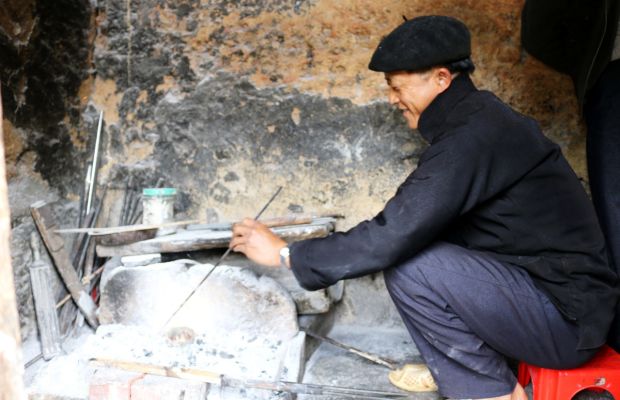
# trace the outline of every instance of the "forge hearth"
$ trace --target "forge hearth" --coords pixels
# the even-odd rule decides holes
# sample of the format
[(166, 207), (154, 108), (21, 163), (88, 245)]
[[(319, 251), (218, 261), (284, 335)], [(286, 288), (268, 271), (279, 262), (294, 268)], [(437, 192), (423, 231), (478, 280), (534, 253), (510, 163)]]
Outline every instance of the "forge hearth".
[[(130, 267), (118, 266), (106, 271), (102, 280), (99, 316), (102, 324), (93, 335), (89, 335), (69, 354), (53, 359), (40, 370), (30, 392), (78, 399), (97, 398), (97, 393), (112, 386), (127, 384), (128, 374), (124, 372), (94, 365), (89, 359), (112, 360), (170, 367), (183, 367), (201, 369), (240, 379), (258, 379), (268, 381), (299, 381), (303, 372), (305, 334), (299, 331), (296, 306), (289, 292), (269, 276), (259, 276), (249, 269), (224, 266), (217, 267), (169, 323), (165, 323), (182, 302), (212, 268), (212, 264), (200, 264), (186, 259), (172, 262)], [(269, 399), (278, 397), (271, 392), (254, 390), (254, 394), (241, 396), (235, 391), (215, 389), (204, 383), (204, 391), (197, 391), (195, 382), (185, 382), (175, 379), (169, 384), (187, 392), (211, 393), (209, 399), (228, 399), (243, 398)], [(71, 389), (67, 388), (66, 382), (54, 380), (60, 370), (72, 375), (73, 383)]]

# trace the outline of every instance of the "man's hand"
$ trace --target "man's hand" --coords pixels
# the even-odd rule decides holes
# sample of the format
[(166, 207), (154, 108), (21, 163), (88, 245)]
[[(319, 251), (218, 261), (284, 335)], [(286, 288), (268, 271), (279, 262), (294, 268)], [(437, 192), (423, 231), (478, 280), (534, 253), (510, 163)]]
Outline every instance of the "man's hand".
[(276, 235), (265, 225), (252, 219), (246, 218), (242, 222), (234, 224), (232, 230), (233, 236), (229, 246), (233, 251), (243, 253), (251, 260), (257, 263), (265, 266), (274, 267), (280, 266), (279, 253), (280, 249), (288, 244)]

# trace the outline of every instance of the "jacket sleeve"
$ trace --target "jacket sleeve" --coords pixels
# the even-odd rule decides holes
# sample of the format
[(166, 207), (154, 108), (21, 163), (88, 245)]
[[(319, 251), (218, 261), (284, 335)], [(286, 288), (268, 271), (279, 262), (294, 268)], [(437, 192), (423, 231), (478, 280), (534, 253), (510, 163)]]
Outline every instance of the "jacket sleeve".
[[(291, 263), (293, 272), (302, 287), (311, 290), (327, 287), (339, 280), (357, 277), (382, 270), (410, 258), (434, 240), (453, 220), (513, 182), (522, 171), (499, 162), (497, 152), (492, 149), (493, 145), (473, 138), (465, 132), (458, 132), (433, 145), (423, 154), (417, 168), (398, 189), (396, 193), (386, 204), (384, 209), (372, 219), (361, 223), (346, 232), (335, 233), (325, 238), (311, 239), (291, 244)], [(509, 143), (505, 143), (503, 147), (509, 147)]]

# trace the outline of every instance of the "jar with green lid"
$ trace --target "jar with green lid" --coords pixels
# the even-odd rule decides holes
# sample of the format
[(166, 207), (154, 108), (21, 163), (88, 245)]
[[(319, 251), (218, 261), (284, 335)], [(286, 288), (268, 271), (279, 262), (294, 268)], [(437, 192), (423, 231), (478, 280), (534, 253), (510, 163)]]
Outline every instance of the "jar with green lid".
[(176, 195), (176, 188), (144, 188), (142, 194), (143, 216), (142, 220), (143, 224), (152, 225), (157, 225), (173, 221), (174, 217), (174, 210), (173, 208)]

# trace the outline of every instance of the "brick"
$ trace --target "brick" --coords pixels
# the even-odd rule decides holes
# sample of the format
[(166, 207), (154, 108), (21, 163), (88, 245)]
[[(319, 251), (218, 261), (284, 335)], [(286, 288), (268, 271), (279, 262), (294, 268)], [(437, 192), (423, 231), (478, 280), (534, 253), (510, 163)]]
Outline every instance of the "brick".
[(172, 399), (195, 400), (203, 400), (206, 398), (208, 385), (204, 383), (195, 381), (184, 380), (176, 378), (147, 375), (142, 379), (134, 382), (131, 386), (131, 400), (165, 400)]
[(89, 388), (89, 400), (131, 400), (131, 385), (140, 380), (145, 376), (142, 374), (116, 370), (107, 368), (101, 368), (94, 371), (91, 380)]

